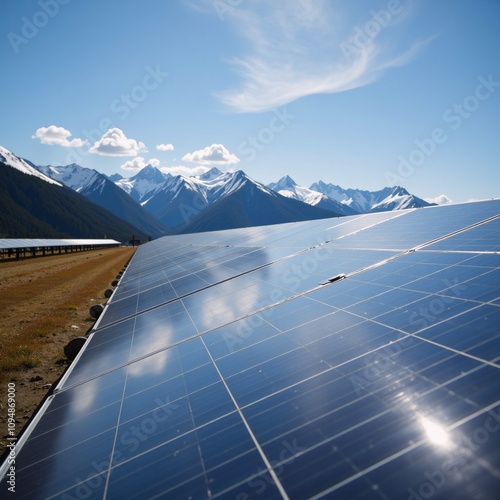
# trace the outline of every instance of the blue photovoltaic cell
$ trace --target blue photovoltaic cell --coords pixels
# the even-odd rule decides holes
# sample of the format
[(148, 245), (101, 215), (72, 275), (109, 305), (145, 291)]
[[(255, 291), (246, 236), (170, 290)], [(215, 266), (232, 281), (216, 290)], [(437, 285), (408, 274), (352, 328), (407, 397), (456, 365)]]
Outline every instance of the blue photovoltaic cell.
[(443, 211), (437, 211), (432, 207), (411, 211), (402, 216), (393, 218), (379, 225), (372, 227), (346, 238), (332, 241), (331, 245), (335, 247), (352, 248), (365, 248), (396, 249), (403, 250), (416, 247), (460, 230), (494, 216), (498, 215), (498, 201), (493, 202), (481, 202), (470, 204), (452, 205)]
[(431, 250), (442, 250), (484, 252), (493, 252), (500, 251), (500, 217), (488, 222), (480, 225), (474, 228), (428, 246), (427, 248)]
[[(495, 499), (500, 488), (500, 329), (500, 200), (161, 238), (138, 248), (85, 346), (18, 442), (16, 462), (16, 498), (310, 498)], [(0, 488), (9, 487), (4, 476)]]

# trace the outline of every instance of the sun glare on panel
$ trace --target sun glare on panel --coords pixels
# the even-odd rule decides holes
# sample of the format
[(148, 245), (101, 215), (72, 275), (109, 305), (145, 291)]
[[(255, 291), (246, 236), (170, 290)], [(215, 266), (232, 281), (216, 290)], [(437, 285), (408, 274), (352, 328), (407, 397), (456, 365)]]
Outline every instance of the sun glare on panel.
[(430, 441), (437, 445), (446, 446), (450, 443), (449, 435), (442, 427), (428, 419), (424, 417), (420, 418), (420, 422), (424, 428)]

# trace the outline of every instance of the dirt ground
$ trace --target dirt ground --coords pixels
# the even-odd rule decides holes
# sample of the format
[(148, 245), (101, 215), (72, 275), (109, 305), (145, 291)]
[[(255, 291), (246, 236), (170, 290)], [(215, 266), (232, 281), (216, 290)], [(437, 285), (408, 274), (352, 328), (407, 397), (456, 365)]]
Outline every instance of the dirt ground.
[(0, 423), (1, 455), (7, 442), (7, 384), (14, 381), (16, 392), (16, 423), (15, 436), (19, 433), (32, 414), (54, 383), (58, 380), (69, 364), (64, 355), (64, 346), (73, 338), (85, 335), (94, 322), (89, 313), (90, 307), (97, 303), (105, 304), (104, 291), (109, 288), (119, 272), (134, 253), (135, 248), (125, 247), (33, 258), (19, 261), (0, 262)]

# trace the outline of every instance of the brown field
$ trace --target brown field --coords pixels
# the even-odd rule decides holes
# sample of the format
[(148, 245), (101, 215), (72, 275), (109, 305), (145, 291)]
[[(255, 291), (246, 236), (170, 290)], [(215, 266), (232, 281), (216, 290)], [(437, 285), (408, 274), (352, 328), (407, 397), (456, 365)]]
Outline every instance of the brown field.
[(69, 365), (62, 349), (72, 338), (85, 335), (94, 322), (89, 313), (89, 309), (93, 304), (105, 302), (104, 293), (124, 265), (133, 254), (135, 248), (125, 247), (33, 258), (20, 261), (0, 262), (0, 437), (3, 445), (7, 444), (7, 416), (6, 399), (8, 382), (16, 382), (16, 434), (20, 431), (49, 390)]

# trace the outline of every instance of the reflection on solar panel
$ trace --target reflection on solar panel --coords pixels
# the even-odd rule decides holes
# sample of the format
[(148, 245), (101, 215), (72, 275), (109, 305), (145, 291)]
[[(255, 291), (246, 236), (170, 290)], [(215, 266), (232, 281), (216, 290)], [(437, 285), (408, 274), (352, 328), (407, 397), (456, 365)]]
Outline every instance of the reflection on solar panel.
[[(162, 238), (139, 247), (82, 351), (18, 443), (15, 475), (16, 498), (254, 498), (353, 498), (408, 499), (448, 498), (497, 499), (500, 483), (500, 200), (483, 202)], [(3, 477), (2, 492), (8, 489), (8, 477)]]

